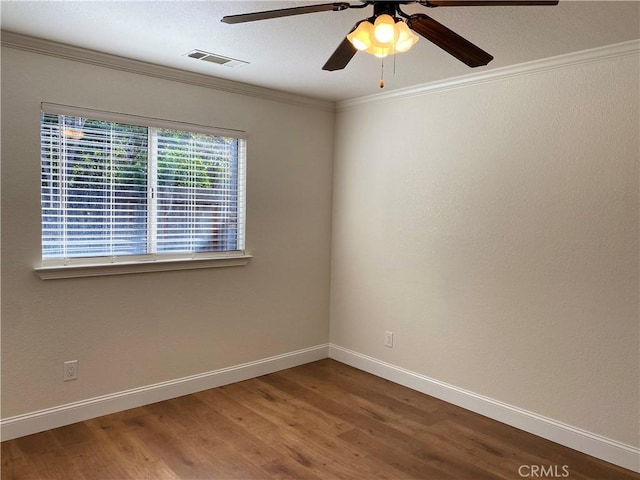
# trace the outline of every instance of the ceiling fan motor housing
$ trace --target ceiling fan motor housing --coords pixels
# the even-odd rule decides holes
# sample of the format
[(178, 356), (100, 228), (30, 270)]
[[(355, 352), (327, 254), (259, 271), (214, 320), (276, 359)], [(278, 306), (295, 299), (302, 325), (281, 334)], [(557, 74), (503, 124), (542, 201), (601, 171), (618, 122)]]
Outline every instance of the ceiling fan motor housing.
[(413, 1), (395, 2), (383, 1), (375, 1), (370, 3), (372, 3), (374, 11), (373, 19), (380, 15), (387, 14), (395, 18), (397, 13), (403, 14), (405, 16), (400, 9), (400, 5), (404, 5), (413, 3), (417, 2)]

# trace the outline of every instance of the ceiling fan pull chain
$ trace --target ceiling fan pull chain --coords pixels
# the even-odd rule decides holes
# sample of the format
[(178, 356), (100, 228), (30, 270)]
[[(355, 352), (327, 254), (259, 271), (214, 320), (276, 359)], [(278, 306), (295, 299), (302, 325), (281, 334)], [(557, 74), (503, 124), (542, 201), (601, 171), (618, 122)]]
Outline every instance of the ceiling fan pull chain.
[(381, 58), (381, 76), (380, 85), (379, 83), (380, 88), (384, 88), (384, 58)]
[(396, 72), (396, 55), (395, 48), (394, 46), (393, 61), (393, 76), (395, 76)]

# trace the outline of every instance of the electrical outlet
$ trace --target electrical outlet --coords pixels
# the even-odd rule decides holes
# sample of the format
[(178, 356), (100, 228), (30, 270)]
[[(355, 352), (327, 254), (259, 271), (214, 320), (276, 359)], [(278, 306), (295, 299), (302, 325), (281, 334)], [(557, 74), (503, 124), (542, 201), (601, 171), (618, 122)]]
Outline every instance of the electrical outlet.
[(64, 362), (63, 380), (65, 381), (76, 380), (78, 372), (78, 360), (73, 360)]
[(393, 332), (387, 331), (385, 331), (384, 342), (384, 344), (386, 347), (393, 348)]

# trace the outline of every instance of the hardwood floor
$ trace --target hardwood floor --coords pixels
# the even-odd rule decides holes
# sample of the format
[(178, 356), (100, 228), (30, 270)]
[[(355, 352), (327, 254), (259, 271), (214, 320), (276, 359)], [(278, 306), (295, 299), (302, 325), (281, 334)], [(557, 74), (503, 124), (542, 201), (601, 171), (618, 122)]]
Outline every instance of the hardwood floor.
[(332, 360), (324, 360), (258, 378), (16, 439), (2, 443), (2, 479), (234, 479), (343, 479), (347, 480), (392, 479), (473, 480), (493, 479), (552, 478), (611, 480), (640, 479), (639, 475), (352, 368)]

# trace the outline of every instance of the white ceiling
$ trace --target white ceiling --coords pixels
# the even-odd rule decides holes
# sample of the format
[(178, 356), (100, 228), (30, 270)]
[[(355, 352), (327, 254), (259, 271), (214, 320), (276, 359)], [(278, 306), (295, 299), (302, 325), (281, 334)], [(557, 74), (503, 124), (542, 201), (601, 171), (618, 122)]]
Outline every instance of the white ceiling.
[[(199, 1), (183, 0), (161, 1), (19, 1), (2, 0), (0, 6), (2, 30), (19, 33), (153, 63), (328, 100), (346, 100), (379, 92), (380, 60), (366, 53), (358, 53), (344, 71), (327, 72), (320, 69), (355, 22), (372, 14), (372, 7), (335, 12), (324, 12), (232, 25), (220, 23), (220, 18), (226, 15), (328, 2), (322, 1)], [(413, 86), (482, 71), (640, 38), (640, 1), (568, 1), (564, 0), (558, 6), (514, 7), (464, 7), (428, 9), (419, 5), (410, 5), (403, 8), (406, 13), (424, 12), (493, 55), (494, 59), (488, 66), (471, 69), (423, 38), (409, 52), (397, 55), (395, 60), (385, 59), (385, 91)], [(240, 68), (231, 68), (187, 58), (185, 54), (194, 48), (250, 62)]]

